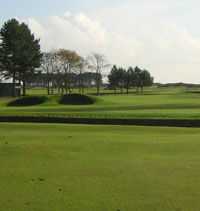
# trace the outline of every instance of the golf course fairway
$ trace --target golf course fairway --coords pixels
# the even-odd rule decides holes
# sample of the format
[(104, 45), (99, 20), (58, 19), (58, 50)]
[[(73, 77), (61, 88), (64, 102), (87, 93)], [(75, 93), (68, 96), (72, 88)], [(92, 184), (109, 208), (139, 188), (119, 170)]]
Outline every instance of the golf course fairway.
[(200, 141), (200, 130), (195, 128), (141, 127), (136, 126), (72, 125), (20, 123), (0, 123), (0, 164), (1, 168), (0, 175), (0, 210), (27, 210), (64, 210), (77, 211), (84, 210), (88, 211), (99, 210), (109, 211), (138, 210), (167, 210), (200, 210)]

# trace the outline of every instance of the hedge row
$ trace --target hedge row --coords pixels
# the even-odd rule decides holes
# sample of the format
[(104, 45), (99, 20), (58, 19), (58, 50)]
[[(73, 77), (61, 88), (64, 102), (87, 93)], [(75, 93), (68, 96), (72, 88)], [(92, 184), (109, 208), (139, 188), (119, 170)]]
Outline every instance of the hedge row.
[(200, 127), (200, 120), (179, 120), (159, 119), (99, 119), (93, 118), (95, 119), (89, 118), (68, 118), (48, 117), (29, 117), (9, 116), (3, 116), (1, 117), (0, 118), (0, 122), (20, 122), (41, 123), (58, 123), (79, 124), (85, 124), (106, 125), (128, 125), (149, 126), (161, 126), (180, 127)]

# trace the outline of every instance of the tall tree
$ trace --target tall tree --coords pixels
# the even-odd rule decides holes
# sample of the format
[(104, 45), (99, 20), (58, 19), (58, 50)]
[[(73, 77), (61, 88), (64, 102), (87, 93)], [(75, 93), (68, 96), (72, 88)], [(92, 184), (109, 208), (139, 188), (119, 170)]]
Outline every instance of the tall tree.
[[(47, 52), (43, 53), (42, 61), (41, 65), (42, 71), (43, 72), (46, 74), (45, 80), (46, 79), (47, 94), (50, 95), (50, 83), (54, 84), (53, 83), (54, 77), (55, 71), (56, 73), (54, 58), (54, 52), (50, 51), (51, 52)], [(52, 89), (51, 94), (53, 94), (53, 88)], [(52, 86), (53, 87), (53, 84)]]
[(129, 79), (128, 80), (129, 76), (128, 73), (125, 71), (127, 70), (121, 67), (119, 68), (118, 69), (116, 65), (114, 65), (109, 75), (108, 74), (109, 83), (112, 88), (114, 88), (115, 92), (116, 95), (116, 91), (117, 87), (119, 87), (121, 91), (122, 94), (123, 92), (123, 90), (124, 86), (129, 85), (125, 83), (127, 83)]
[(151, 77), (150, 73), (146, 70), (142, 70), (140, 74), (140, 82), (141, 80), (140, 85), (142, 93), (143, 91), (143, 87), (146, 86), (151, 86), (153, 83), (153, 77)]
[(110, 74), (108, 76), (108, 81), (111, 89), (114, 89), (115, 95), (117, 92), (117, 88), (119, 84), (118, 69), (116, 65), (114, 65), (111, 70)]
[(34, 34), (33, 35), (28, 27), (25, 23), (20, 23), (15, 19), (11, 19), (4, 23), (0, 31), (0, 41), (1, 39), (0, 48), (0, 61), (5, 67), (9, 72), (13, 79), (13, 97), (15, 97), (15, 83), (16, 79), (22, 80), (23, 84), (23, 95), (27, 94), (26, 93), (26, 79), (30, 76), (34, 69), (40, 66), (40, 62), (42, 55), (40, 51), (39, 39), (35, 39)]
[(56, 78), (58, 93), (58, 95), (60, 95), (60, 91), (62, 84), (62, 71), (61, 73), (62, 65), (61, 60), (59, 55), (59, 51), (55, 51), (54, 49), (53, 54), (53, 61), (56, 72)]
[(129, 90), (134, 83), (134, 71), (132, 67), (129, 67), (127, 71), (125, 72), (124, 77), (124, 81), (127, 94), (129, 94)]
[(121, 91), (121, 93), (123, 93), (123, 89), (125, 84), (126, 71), (127, 70), (121, 67), (119, 68), (118, 69), (118, 81), (119, 81), (118, 85)]
[(134, 79), (133, 84), (136, 86), (137, 90), (136, 92), (140, 91), (139, 90), (140, 85), (141, 87), (141, 73), (142, 71), (137, 65), (134, 69)]
[(81, 57), (80, 60), (78, 67), (78, 73), (79, 71), (78, 77), (79, 89), (79, 93), (84, 93), (84, 78), (83, 74), (85, 70), (85, 69), (88, 65), (87, 59), (86, 61), (85, 59)]
[(97, 76), (96, 80), (97, 94), (98, 95), (99, 95), (100, 87), (101, 78), (100, 77), (102, 74), (103, 69), (104, 69), (110, 66), (110, 65), (107, 61), (105, 55), (98, 53), (93, 53), (89, 56), (88, 57), (89, 67), (95, 71), (96, 71), (96, 76)]
[(27, 95), (26, 94), (26, 82), (34, 72), (35, 68), (36, 68), (40, 67), (42, 56), (42, 54), (40, 50), (40, 43), (39, 45), (40, 40), (35, 38), (34, 34), (32, 34), (27, 24), (23, 23), (19, 25), (20, 31), (20, 35), (18, 40), (19, 44), (18, 49), (18, 64), (20, 68), (20, 73), (21, 79), (23, 83), (23, 96)]
[(17, 52), (19, 44), (19, 40), (18, 42), (20, 32), (19, 27), (19, 23), (16, 19), (12, 19), (5, 22), (0, 31), (0, 61), (9, 72), (9, 73), (12, 77), (13, 81), (12, 92), (12, 96), (14, 97), (16, 96), (15, 89), (15, 83), (18, 69), (19, 71), (19, 66), (17, 56), (18, 58), (18, 52)]
[(143, 70), (138, 67), (135, 67), (134, 72), (134, 76), (135, 84), (137, 88), (137, 93), (139, 90), (139, 88), (141, 88), (141, 92), (143, 92), (143, 87), (147, 86), (151, 86), (153, 83), (153, 76), (152, 78), (150, 74), (147, 70)]
[(61, 63), (63, 72), (63, 82), (64, 86), (63, 88), (65, 89), (66, 93), (71, 93), (72, 91), (72, 86), (73, 82), (72, 77), (72, 73), (80, 64), (82, 57), (80, 56), (74, 51), (64, 49), (60, 49), (58, 52), (58, 54), (60, 58)]

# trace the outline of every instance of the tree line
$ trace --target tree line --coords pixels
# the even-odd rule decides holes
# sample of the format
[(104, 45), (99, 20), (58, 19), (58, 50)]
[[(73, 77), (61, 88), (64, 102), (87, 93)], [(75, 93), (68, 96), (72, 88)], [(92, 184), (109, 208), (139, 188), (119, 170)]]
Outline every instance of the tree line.
[[(74, 86), (79, 87), (79, 92), (84, 92), (85, 82), (90, 75), (95, 79), (95, 83), (97, 88), (97, 95), (99, 92), (100, 86), (102, 82), (102, 73), (101, 75), (103, 69), (108, 66), (107, 62), (105, 59), (104, 55), (97, 53), (93, 53), (85, 59), (81, 56), (75, 51), (70, 50), (66, 49), (58, 49), (60, 50), (55, 50), (43, 53), (40, 69), (42, 72), (46, 74), (47, 93), (50, 94), (50, 90), (53, 87), (49, 85), (55, 83), (58, 89), (58, 94), (68, 93), (72, 93)], [(88, 71), (94, 71), (95, 73)], [(88, 74), (85, 73), (88, 72)]]
[[(71, 93), (75, 86), (79, 88), (79, 92), (84, 92), (84, 88), (86, 83), (87, 77), (92, 76), (95, 81), (96, 90), (97, 96), (100, 92), (100, 88), (102, 83), (102, 77), (104, 74), (104, 70), (111, 66), (104, 55), (99, 53), (92, 53), (86, 58), (83, 57), (76, 52), (68, 49), (64, 49), (51, 50), (43, 53), (40, 48), (40, 39), (36, 39), (34, 35), (25, 23), (20, 23), (15, 19), (11, 19), (4, 23), (4, 24), (0, 30), (0, 71), (4, 78), (12, 80), (12, 94), (15, 98), (15, 87), (16, 81), (23, 85), (23, 95), (26, 96), (26, 84), (31, 81), (34, 81), (34, 77), (42, 76), (40, 79), (44, 80), (47, 88), (47, 94), (53, 94), (53, 89), (55, 85), (58, 90), (58, 94)], [(118, 87), (123, 91), (124, 87), (129, 94), (129, 89), (136, 86), (138, 91), (140, 87), (143, 92), (143, 86), (149, 86), (153, 83), (153, 79), (147, 70), (142, 70), (137, 67), (133, 69), (132, 67), (127, 69), (119, 68), (115, 65), (114, 65), (108, 77), (109, 88), (115, 90), (115, 94)]]
[(115, 95), (117, 92), (117, 88), (120, 88), (122, 94), (123, 90), (123, 88), (125, 88), (128, 95), (130, 89), (136, 87), (137, 93), (139, 90), (140, 89), (142, 93), (145, 86), (151, 86), (153, 83), (153, 78), (147, 70), (143, 69), (143, 70), (136, 66), (135, 68), (129, 67), (127, 70), (123, 68), (119, 68), (115, 65), (114, 65), (109, 75), (108, 76), (109, 87), (110, 89), (114, 89)]
[(46, 80), (47, 86), (47, 91), (50, 95), (50, 82), (53, 80), (51, 79), (57, 77), (57, 85), (59, 94), (64, 92), (68, 93), (72, 93), (73, 77), (74, 73), (79, 73), (79, 84), (82, 84), (82, 73), (86, 70), (94, 71), (96, 76), (96, 81), (97, 93), (98, 95), (101, 83), (101, 77), (103, 69), (109, 66), (108, 62), (106, 60), (105, 56), (99, 53), (93, 53), (85, 59), (76, 52), (71, 50), (65, 49), (61, 49), (54, 51), (44, 52), (42, 53), (40, 49), (40, 40), (35, 38), (28, 27), (25, 23), (20, 23), (15, 19), (11, 19), (4, 23), (4, 24), (0, 30), (0, 66), (1, 74), (7, 79), (12, 79), (12, 94), (15, 98), (15, 87), (16, 81), (23, 85), (23, 95), (26, 96), (26, 85), (27, 81), (34, 76), (37, 71), (42, 70), (47, 76)]
[[(64, 94), (65, 92), (64, 86), (58, 86), (58, 79), (64, 77), (62, 73), (58, 74), (47, 74), (44, 72), (40, 70), (38, 70), (38, 72), (26, 82), (29, 88), (34, 87), (42, 87), (46, 88), (48, 96), (49, 95), (54, 95), (55, 93)], [(83, 72), (80, 76), (80, 74), (75, 72), (71, 73), (72, 84), (71, 85), (71, 92), (75, 91), (74, 90), (74, 89), (79, 90), (79, 93), (84, 93), (86, 88), (96, 87), (96, 79), (97, 77), (95, 72), (91, 72), (87, 71), (88, 72)], [(102, 77), (100, 74), (100, 85), (104, 84), (103, 83), (102, 81)], [(48, 85), (49, 83), (49, 87)]]

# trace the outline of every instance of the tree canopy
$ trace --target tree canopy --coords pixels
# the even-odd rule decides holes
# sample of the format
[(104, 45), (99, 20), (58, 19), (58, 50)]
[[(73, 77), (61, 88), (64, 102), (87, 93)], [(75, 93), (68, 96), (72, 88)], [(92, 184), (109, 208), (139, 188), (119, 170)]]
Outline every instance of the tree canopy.
[(26, 93), (26, 86), (25, 86), (27, 78), (34, 72), (35, 68), (38, 68), (40, 65), (42, 54), (40, 50), (40, 43), (39, 45), (40, 40), (35, 38), (34, 33), (33, 35), (28, 27), (25, 23), (20, 23), (15, 19), (11, 19), (4, 23), (0, 31), (0, 63), (2, 63), (6, 69), (8, 75), (13, 78), (13, 97), (15, 97), (15, 80), (17, 79), (23, 82), (23, 95), (27, 94)]
[(131, 67), (130, 66), (127, 70), (122, 68), (118, 68), (116, 67), (118, 66), (114, 65), (109, 75), (108, 74), (108, 79), (109, 85), (112, 90), (113, 88), (116, 94), (116, 89), (119, 88), (121, 89), (121, 93), (123, 88), (126, 88), (128, 94), (131, 87), (136, 87), (138, 92), (140, 88), (143, 93), (143, 87), (147, 86), (151, 86), (153, 83), (153, 78), (147, 70), (143, 70), (138, 67), (135, 67), (134, 69)]

